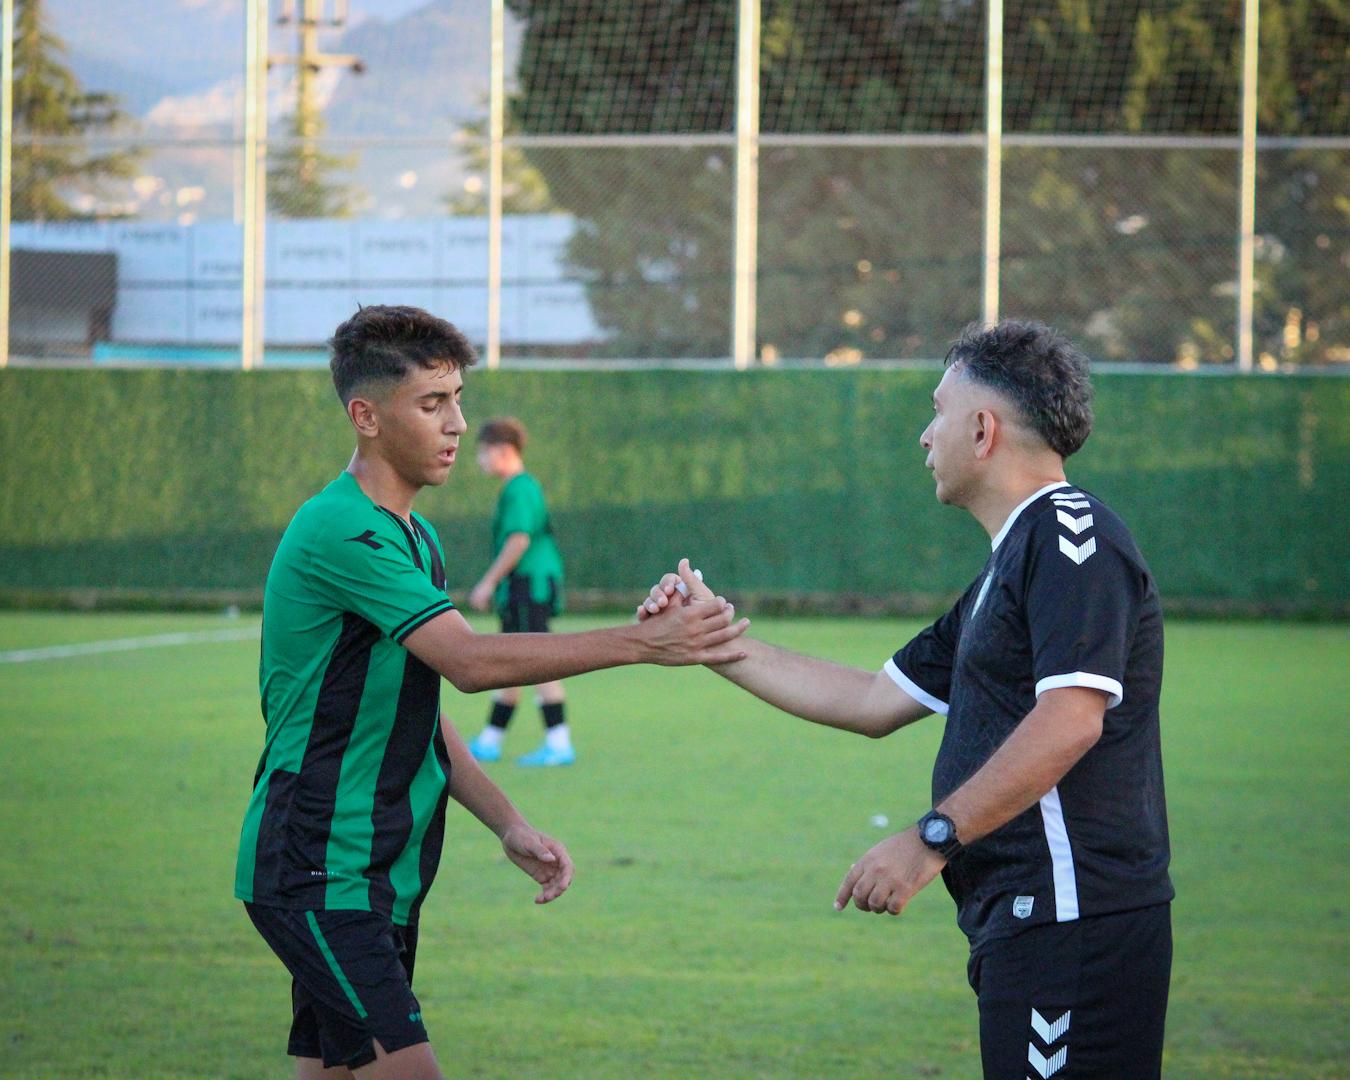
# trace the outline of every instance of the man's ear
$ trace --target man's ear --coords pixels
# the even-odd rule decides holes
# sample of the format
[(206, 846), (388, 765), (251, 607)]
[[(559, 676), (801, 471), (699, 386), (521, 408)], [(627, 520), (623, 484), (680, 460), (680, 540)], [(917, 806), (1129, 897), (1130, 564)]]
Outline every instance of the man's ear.
[(996, 441), (1001, 437), (1000, 423), (995, 413), (987, 409), (979, 409), (974, 414), (974, 451), (977, 459), (987, 459), (992, 452)]
[(359, 435), (369, 438), (377, 436), (379, 432), (379, 420), (375, 405), (371, 400), (359, 397), (354, 397), (347, 402), (346, 410), (350, 420)]

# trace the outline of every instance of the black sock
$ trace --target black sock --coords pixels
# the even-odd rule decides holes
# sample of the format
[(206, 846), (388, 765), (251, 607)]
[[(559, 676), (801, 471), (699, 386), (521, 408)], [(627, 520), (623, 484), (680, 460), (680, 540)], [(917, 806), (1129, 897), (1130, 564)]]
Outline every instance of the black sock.
[(492, 708), (488, 722), (489, 726), (505, 730), (509, 723), (514, 712), (515, 706), (495, 699), (492, 704)]
[(564, 708), (564, 702), (541, 704), (541, 710), (546, 729), (550, 729), (565, 723)]

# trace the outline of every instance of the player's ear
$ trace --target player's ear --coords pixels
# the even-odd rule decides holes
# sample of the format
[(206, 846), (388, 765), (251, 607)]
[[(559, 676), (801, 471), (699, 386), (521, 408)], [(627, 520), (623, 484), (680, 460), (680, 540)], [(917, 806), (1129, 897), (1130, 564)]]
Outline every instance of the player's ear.
[(981, 409), (975, 412), (973, 417), (974, 423), (973, 435), (975, 456), (979, 458), (987, 458), (992, 451), (996, 438), (999, 433), (999, 421), (993, 410)]
[(379, 422), (377, 413), (373, 402), (368, 399), (353, 396), (347, 403), (346, 410), (350, 420), (359, 435), (372, 438), (378, 435), (379, 429)]

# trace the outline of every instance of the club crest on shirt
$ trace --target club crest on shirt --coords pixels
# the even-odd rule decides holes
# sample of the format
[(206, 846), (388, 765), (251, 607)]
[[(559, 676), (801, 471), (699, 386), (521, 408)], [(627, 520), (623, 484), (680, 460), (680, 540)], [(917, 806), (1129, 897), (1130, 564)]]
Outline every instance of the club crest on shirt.
[(1031, 915), (1034, 904), (1034, 896), (1021, 895), (1014, 898), (1012, 910), (1015, 918), (1022, 919), (1026, 919)]

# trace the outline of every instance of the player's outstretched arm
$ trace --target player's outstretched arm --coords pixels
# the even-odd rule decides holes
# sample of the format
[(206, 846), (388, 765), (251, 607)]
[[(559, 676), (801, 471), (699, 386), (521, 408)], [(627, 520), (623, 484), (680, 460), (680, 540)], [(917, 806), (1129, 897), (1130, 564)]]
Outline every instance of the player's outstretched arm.
[(702, 602), (672, 606), (659, 617), (637, 624), (569, 634), (476, 634), (458, 611), (450, 610), (425, 623), (403, 640), (407, 649), (466, 693), (496, 688), (540, 684), (596, 670), (629, 664), (650, 663), (671, 666), (726, 663), (745, 657), (737, 640), (749, 625), (749, 620), (736, 619), (734, 607), (718, 596)]
[(497, 835), (508, 858), (542, 886), (535, 898), (537, 904), (549, 903), (569, 888), (574, 872), (573, 863), (563, 844), (533, 828), (504, 794), (481, 769), (448, 719), (442, 714), (440, 723), (451, 761), (450, 795)]
[[(931, 712), (912, 698), (883, 671), (872, 672), (800, 654), (747, 637), (740, 642), (745, 655), (742, 660), (710, 665), (716, 672), (767, 703), (809, 721), (879, 739)], [(695, 570), (691, 570), (687, 559), (682, 559), (677, 574), (666, 574), (636, 611), (640, 623), (683, 604), (702, 601), (714, 595)]]

